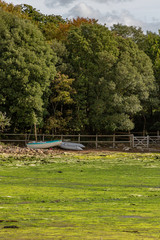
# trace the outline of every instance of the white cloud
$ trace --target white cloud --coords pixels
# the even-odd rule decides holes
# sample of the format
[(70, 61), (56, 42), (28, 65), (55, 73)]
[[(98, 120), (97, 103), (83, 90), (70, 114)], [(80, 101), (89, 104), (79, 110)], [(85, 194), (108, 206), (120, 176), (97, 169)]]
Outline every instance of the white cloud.
[[(134, 1), (132, 0), (100, 0), (97, 2), (102, 3), (118, 3), (127, 2)], [(96, 2), (98, 1), (96, 0), (92, 0)]]
[[(58, 6), (66, 6), (74, 3), (81, 4), (81, 1), (79, 0), (45, 0), (44, 3), (48, 8)], [(120, 3), (134, 1), (132, 0), (98, 0), (98, 4), (105, 3)], [(88, 0), (85, 0), (83, 1), (88, 3)], [(93, 1), (97, 3), (97, 0), (91, 0)]]
[[(99, 23), (104, 24), (109, 28), (115, 24), (119, 23), (123, 25), (132, 26), (141, 27), (144, 32), (148, 31), (157, 32), (160, 27), (160, 22), (156, 20), (158, 19), (153, 19), (153, 22), (147, 23), (134, 17), (130, 12), (126, 10), (116, 11), (109, 11), (104, 14), (105, 13), (102, 13), (98, 10), (96, 10), (90, 6), (84, 3), (80, 3), (71, 9), (69, 11), (66, 15), (67, 18), (74, 18), (78, 17), (93, 18), (97, 19)], [(101, 0), (103, 1), (105, 0)]]
[(147, 23), (143, 21), (136, 19), (129, 11), (123, 10), (122, 12), (118, 13), (119, 12), (106, 13), (105, 16), (101, 16), (99, 19), (100, 24), (101, 23), (105, 23), (107, 27), (110, 27), (114, 25), (112, 24), (115, 24), (119, 23), (123, 25), (132, 26), (141, 27), (144, 32), (149, 31), (155, 32), (157, 33), (160, 28), (160, 22), (158, 21)]
[(67, 17), (69, 18), (84, 17), (93, 18), (97, 19), (99, 23), (106, 24), (106, 26), (110, 27), (111, 26), (114, 24), (120, 23), (124, 25), (131, 26), (142, 26), (142, 22), (137, 20), (134, 16), (131, 15), (129, 11), (124, 10), (120, 12), (112, 11), (113, 12), (108, 12), (104, 14), (102, 13), (98, 10), (96, 10), (90, 6), (84, 3), (79, 3), (81, 4), (78, 4), (74, 7), (68, 12)]
[(60, 15), (64, 18), (75, 18), (78, 16), (83, 17), (94, 18), (98, 20), (102, 24), (106, 23), (108, 27), (113, 25), (119, 23), (130, 26), (130, 25), (135, 26), (142, 27), (143, 31), (150, 30), (148, 31), (158, 32), (158, 29), (160, 29), (160, 17), (159, 13), (160, 5), (160, 0), (100, 0), (37, 0), (5, 0), (5, 2), (13, 2), (13, 4), (20, 4), (25, 3), (31, 5), (45, 14), (51, 14)]
[(78, 4), (71, 9), (70, 10), (67, 15), (68, 18), (83, 17), (88, 18), (86, 17), (90, 18), (93, 18), (98, 19), (101, 15), (100, 11), (98, 10), (96, 10), (90, 6), (84, 3), (79, 3), (81, 4)]
[(100, 22), (104, 23), (108, 26), (112, 26), (114, 24), (120, 23), (124, 25), (131, 26), (140, 26), (142, 24), (141, 21), (137, 20), (133, 15), (131, 15), (129, 11), (124, 10), (119, 13), (120, 12), (112, 11), (111, 13), (109, 12), (104, 15), (103, 15), (99, 18)]
[(45, 0), (44, 3), (48, 8), (54, 8), (56, 6), (66, 6), (75, 2), (75, 0), (57, 0), (59, 1), (55, 0)]

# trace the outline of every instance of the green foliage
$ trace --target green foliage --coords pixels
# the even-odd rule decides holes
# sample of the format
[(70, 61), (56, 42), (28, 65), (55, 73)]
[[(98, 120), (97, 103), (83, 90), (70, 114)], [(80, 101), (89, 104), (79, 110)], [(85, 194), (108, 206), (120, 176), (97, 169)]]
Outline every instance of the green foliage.
[(73, 100), (72, 96), (76, 93), (72, 86), (73, 80), (75, 79), (71, 79), (67, 76), (58, 72), (54, 80), (51, 84), (50, 89), (51, 94), (50, 95), (50, 104), (48, 110), (51, 116), (47, 119), (47, 123), (46, 128), (53, 133), (60, 132), (67, 132), (71, 129), (70, 128), (69, 124), (72, 119), (72, 109), (74, 101)]
[[(140, 27), (128, 26), (120, 24), (113, 25), (111, 30), (97, 23), (96, 19), (80, 18), (69, 20), (65, 20), (60, 16), (43, 14), (30, 5), (26, 4), (16, 5), (6, 3), (0, 0), (0, 90), (0, 111), (6, 112), (8, 117), (11, 118), (11, 129), (24, 129), (33, 124), (41, 124), (42, 128), (44, 120), (47, 131), (66, 131), (90, 133), (101, 133), (120, 130), (127, 131), (133, 129), (136, 123), (136, 129), (140, 126), (152, 128), (152, 124), (159, 122), (159, 109), (160, 63), (160, 35), (155, 33), (149, 32), (145, 35)], [(55, 82), (54, 80), (56, 69), (58, 73)]]
[(86, 128), (86, 124), (88, 124), (91, 131), (99, 132), (120, 130), (129, 130), (133, 129), (134, 125), (131, 118), (143, 108), (143, 104), (150, 96), (151, 92), (155, 91), (154, 79), (151, 61), (143, 52), (139, 50), (137, 46), (133, 41), (119, 37), (115, 37), (106, 27), (97, 24), (91, 25), (85, 24), (78, 28), (72, 29), (69, 34), (67, 41), (67, 48), (70, 54), (69, 59), (70, 63), (73, 67), (74, 71), (73, 75), (75, 79), (74, 85), (78, 94), (76, 95), (77, 111), (76, 113), (77, 117), (76, 119), (79, 123), (79, 117), (80, 119), (81, 130)]
[(22, 13), (24, 13), (30, 17), (33, 21), (40, 22), (44, 22), (45, 20), (45, 15), (41, 13), (34, 8), (30, 5), (26, 4), (21, 4), (23, 5), (20, 5)]
[(48, 44), (44, 40), (43, 36), (36, 26), (33, 25), (29, 22), (18, 18), (4, 12), (0, 11), (0, 19), (1, 23), (0, 30), (0, 82), (1, 108), (5, 110), (9, 117), (10, 115), (13, 125), (18, 126), (23, 123), (25, 127), (29, 126), (35, 123), (40, 123), (42, 119), (44, 102), (43, 100), (43, 96), (48, 90), (50, 83), (54, 78), (55, 72), (55, 63), (56, 57)]
[(55, 39), (50, 42), (51, 47), (55, 53), (57, 57), (56, 68), (57, 72), (62, 72), (60, 73), (68, 75), (67, 74), (68, 70), (70, 69), (70, 65), (68, 61), (67, 60), (69, 53), (66, 48), (65, 44), (60, 41), (59, 41)]
[(4, 113), (0, 112), (0, 128), (2, 132), (3, 132), (6, 127), (9, 126), (10, 126), (10, 119), (6, 117), (6, 113)]
[(18, 6), (21, 8), (22, 13), (24, 13), (30, 17), (30, 19), (31, 19), (36, 22), (40, 23), (44, 23), (45, 24), (50, 22), (51, 24), (51, 22), (57, 24), (60, 22), (64, 22), (64, 21), (61, 16), (50, 15), (46, 15), (42, 14), (38, 9), (37, 11), (35, 7), (34, 9), (31, 5), (26, 4), (22, 4)]
[(148, 32), (147, 35), (146, 42), (145, 46), (146, 45), (145, 51), (146, 53), (150, 58), (152, 60), (154, 72), (155, 73), (155, 77), (158, 83), (159, 86), (160, 82), (160, 58), (159, 60), (160, 52), (160, 35), (154, 33)]
[(111, 31), (118, 35), (119, 36), (120, 36), (126, 39), (131, 39), (138, 45), (140, 49), (144, 49), (145, 45), (144, 45), (146, 37), (146, 36), (140, 27), (130, 26), (128, 26), (120, 24), (115, 24), (111, 27)]

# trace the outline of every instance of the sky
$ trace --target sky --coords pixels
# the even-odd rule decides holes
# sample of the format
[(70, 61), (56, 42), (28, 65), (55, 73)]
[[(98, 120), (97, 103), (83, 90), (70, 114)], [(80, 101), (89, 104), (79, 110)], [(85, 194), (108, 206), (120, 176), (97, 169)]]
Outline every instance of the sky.
[(14, 5), (21, 4), (28, 4), (32, 6), (44, 14), (51, 15), (49, 14), (59, 15), (66, 19), (66, 18), (70, 19), (78, 17), (93, 18), (98, 20), (98, 23), (103, 24), (110, 28), (113, 24), (117, 24), (119, 23), (124, 25), (131, 26), (141, 27), (144, 32), (148, 31), (157, 32), (158, 34), (158, 29), (160, 29), (160, 0), (10, 0), (3, 0), (8, 3), (13, 3)]

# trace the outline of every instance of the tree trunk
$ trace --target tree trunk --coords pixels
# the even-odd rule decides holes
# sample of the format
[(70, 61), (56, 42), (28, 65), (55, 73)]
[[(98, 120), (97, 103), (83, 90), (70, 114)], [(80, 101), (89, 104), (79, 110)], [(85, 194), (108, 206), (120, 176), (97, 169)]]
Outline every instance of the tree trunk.
[(35, 140), (37, 143), (37, 131), (36, 124), (34, 124), (34, 130)]
[(143, 120), (144, 118), (143, 127), (143, 134), (145, 137), (146, 133), (146, 118), (144, 114), (143, 115)]

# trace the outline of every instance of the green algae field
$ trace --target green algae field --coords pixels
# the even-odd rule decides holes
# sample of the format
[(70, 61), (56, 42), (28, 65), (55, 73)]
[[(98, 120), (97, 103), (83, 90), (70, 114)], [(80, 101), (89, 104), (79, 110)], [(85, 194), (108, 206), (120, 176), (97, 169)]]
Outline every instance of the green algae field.
[(0, 239), (7, 240), (44, 240), (53, 239), (57, 240), (61, 239), (66, 240), (99, 240), (112, 239), (116, 240), (123, 239), (131, 240), (160, 239), (160, 154), (156, 153), (128, 153), (102, 152), (95, 153), (75, 153), (61, 154), (49, 156), (20, 156), (5, 155), (1, 154), (0, 159)]

